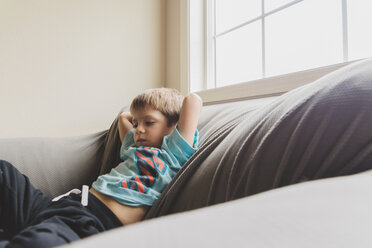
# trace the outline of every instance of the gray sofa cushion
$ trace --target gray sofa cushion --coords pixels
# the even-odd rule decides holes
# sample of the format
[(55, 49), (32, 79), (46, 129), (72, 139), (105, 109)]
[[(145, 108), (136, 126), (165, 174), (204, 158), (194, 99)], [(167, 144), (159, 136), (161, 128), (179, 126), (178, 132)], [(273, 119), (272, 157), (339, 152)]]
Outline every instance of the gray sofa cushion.
[(145, 219), (203, 207), (236, 199), (303, 181), (352, 174), (372, 169), (372, 60), (365, 60), (343, 68), (320, 79), (315, 82), (296, 89), (276, 98), (269, 103), (254, 108), (242, 102), (234, 106), (236, 110), (227, 107), (211, 109), (210, 120), (201, 119), (201, 124), (209, 125), (208, 130), (201, 129), (204, 134), (204, 143), (178, 174), (147, 214)]
[(121, 144), (120, 137), (118, 131), (118, 117), (121, 113), (125, 111), (129, 111), (129, 106), (126, 106), (120, 110), (117, 117), (116, 117), (107, 133), (104, 144), (104, 151), (100, 168), (99, 172), (100, 173), (96, 176), (108, 173), (111, 169), (115, 167), (121, 162), (120, 157), (120, 150)]
[(35, 187), (40, 189), (47, 195), (52, 197), (66, 192), (74, 188), (81, 188), (82, 184), (90, 184), (98, 173), (101, 166), (102, 158), (104, 151), (104, 142), (107, 131), (94, 134), (74, 137), (52, 138), (26, 138), (0, 139), (0, 159), (9, 161), (23, 173), (28, 176)]

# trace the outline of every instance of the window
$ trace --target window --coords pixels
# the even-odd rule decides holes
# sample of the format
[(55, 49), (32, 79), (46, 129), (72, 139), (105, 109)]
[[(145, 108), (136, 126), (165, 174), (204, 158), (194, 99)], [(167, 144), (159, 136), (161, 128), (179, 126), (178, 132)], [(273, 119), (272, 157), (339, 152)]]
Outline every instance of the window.
[(243, 0), (189, 0), (190, 15), (189, 19), (194, 21), (190, 25), (190, 90), (195, 91), (221, 87), (316, 68), (372, 56), (372, 34), (369, 30), (369, 23), (372, 23), (372, 1), (367, 0)]

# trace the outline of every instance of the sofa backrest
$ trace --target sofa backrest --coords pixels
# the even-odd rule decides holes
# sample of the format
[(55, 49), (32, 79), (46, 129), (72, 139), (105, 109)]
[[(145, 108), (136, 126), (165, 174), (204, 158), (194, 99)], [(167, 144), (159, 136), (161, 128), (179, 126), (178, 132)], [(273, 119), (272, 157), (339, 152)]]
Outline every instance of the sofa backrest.
[(73, 188), (81, 188), (81, 185), (91, 183), (93, 177), (97, 175), (100, 168), (104, 149), (104, 143), (107, 131), (94, 134), (74, 137), (52, 138), (24, 138), (0, 139), (0, 159), (9, 161), (20, 171), (29, 177), (34, 186), (40, 189), (48, 196), (55, 196), (66, 192)]
[[(9, 161), (23, 173), (28, 176), (35, 187), (41, 189), (47, 196), (56, 196), (66, 192), (73, 188), (80, 188), (84, 184), (90, 185), (97, 176), (108, 172), (114, 167), (120, 163), (120, 157), (119, 155), (121, 143), (119, 138), (116, 118), (109, 129), (104, 131), (88, 135), (72, 137), (45, 138), (41, 137), (29, 138), (20, 138), (0, 139), (0, 159)], [(242, 103), (230, 103), (203, 107), (198, 127), (200, 134), (200, 143), (202, 144), (205, 140), (212, 139), (214, 134), (221, 128), (237, 119), (241, 118), (244, 114), (272, 99), (265, 99), (249, 100)], [(124, 111), (128, 111), (129, 107), (127, 106), (119, 110), (119, 114)]]
[(200, 148), (184, 166), (168, 186), (146, 215), (144, 219), (200, 208), (249, 196), (276, 188), (311, 180), (353, 174), (372, 169), (372, 59), (354, 63), (329, 74), (310, 84), (300, 87), (278, 97), (253, 104), (249, 101), (205, 108), (200, 123), (200, 129), (203, 140)]

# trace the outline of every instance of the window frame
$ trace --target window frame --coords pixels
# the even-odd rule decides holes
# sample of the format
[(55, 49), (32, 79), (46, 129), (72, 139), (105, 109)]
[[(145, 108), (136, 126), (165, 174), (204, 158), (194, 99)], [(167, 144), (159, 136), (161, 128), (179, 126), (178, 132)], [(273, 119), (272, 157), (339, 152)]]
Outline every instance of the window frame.
[[(266, 77), (257, 80), (220, 87), (207, 89), (213, 83), (215, 87), (215, 62), (214, 57), (215, 51), (215, 47), (207, 37), (215, 36), (215, 25), (207, 20), (211, 19), (204, 14), (211, 15), (210, 11), (214, 11), (214, 0), (180, 0), (180, 12), (181, 19), (180, 23), (181, 39), (182, 44), (182, 36), (188, 44), (181, 45), (181, 54), (185, 54), (181, 58), (181, 72), (185, 73), (180, 77), (183, 78), (181, 85), (185, 83), (188, 92), (193, 91), (202, 97), (205, 105), (215, 104), (240, 100), (266, 97), (280, 95), (290, 90), (314, 81), (323, 76), (355, 61), (348, 61), (347, 40), (347, 0), (342, 0), (343, 33), (343, 58), (344, 62), (317, 68), (277, 76), (271, 77)], [(198, 3), (198, 8), (202, 7), (204, 15), (201, 22), (193, 25), (202, 25), (203, 34), (195, 39), (195, 35), (190, 30), (190, 11)], [(200, 74), (195, 76), (192, 65), (193, 58), (190, 58), (191, 44), (198, 44), (203, 51), (202, 62), (200, 63), (203, 67)], [(264, 18), (267, 16), (289, 7), (304, 0), (294, 0), (289, 3), (267, 13), (262, 13), (260, 18)], [(189, 84), (197, 82), (199, 90), (192, 90)], [(207, 63), (208, 59), (214, 61), (214, 64)], [(264, 65), (263, 67), (263, 76), (265, 76)], [(265, 52), (263, 48), (263, 57)], [(248, 20), (246, 23), (252, 22)], [(265, 25), (263, 20), (262, 25)], [(240, 24), (241, 27), (245, 25)], [(227, 30), (235, 29), (237, 27)]]

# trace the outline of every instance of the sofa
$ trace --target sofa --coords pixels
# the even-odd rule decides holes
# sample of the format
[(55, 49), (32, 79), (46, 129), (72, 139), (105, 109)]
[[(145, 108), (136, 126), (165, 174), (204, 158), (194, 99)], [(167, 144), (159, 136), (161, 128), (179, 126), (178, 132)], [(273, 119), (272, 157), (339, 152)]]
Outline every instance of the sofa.
[[(105, 245), (147, 247), (336, 247), (371, 247), (372, 243), (372, 113), (372, 58), (350, 64), (311, 83), (278, 96), (204, 106), (199, 120), (200, 148), (183, 167), (145, 216), (142, 222), (114, 229), (67, 245), (65, 247), (101, 247)], [(92, 182), (98, 175), (108, 172), (119, 163), (120, 140), (115, 119), (108, 130), (84, 136), (56, 138), (24, 138), (0, 139), (0, 159), (9, 161), (30, 178), (35, 187), (39, 188), (47, 195), (53, 197)], [(129, 109), (125, 106), (119, 113)]]

